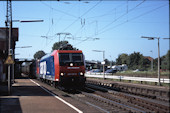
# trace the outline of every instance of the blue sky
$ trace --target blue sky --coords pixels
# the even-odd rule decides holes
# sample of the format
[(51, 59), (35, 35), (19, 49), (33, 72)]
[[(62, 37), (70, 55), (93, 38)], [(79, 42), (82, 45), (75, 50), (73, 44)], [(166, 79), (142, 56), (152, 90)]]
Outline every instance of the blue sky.
[[(169, 38), (169, 0), (159, 1), (128, 1), (122, 0), (124, 1), (97, 1), (83, 2), (71, 1), (67, 2), (45, 1), (13, 1), (12, 6), (13, 20), (44, 20), (44, 22), (36, 23), (19, 23), (17, 22), (13, 23), (13, 27), (19, 27), (19, 40), (16, 44), (16, 47), (27, 46), (32, 46), (32, 48), (16, 48), (16, 54), (16, 58), (33, 58), (34, 53), (38, 51), (38, 50), (42, 50), (47, 53), (50, 53), (52, 48), (53, 44), (59, 40), (59, 37), (55, 34), (63, 32), (71, 33), (70, 38), (64, 38), (65, 36), (61, 34), (61, 40), (67, 40), (74, 46), (79, 49), (83, 51), (87, 60), (102, 60), (102, 53), (93, 52), (92, 50), (105, 50), (105, 57), (110, 60), (115, 60), (119, 54), (125, 53), (130, 54), (134, 52), (139, 52), (145, 56), (151, 56), (156, 58), (158, 53), (157, 44), (157, 40), (152, 40), (142, 39), (141, 36), (148, 36), (164, 38)], [(5, 28), (6, 12), (6, 2), (1, 0), (0, 5), (0, 19), (0, 26)], [(160, 39), (160, 54), (161, 56), (166, 54), (169, 48), (169, 40)], [(47, 36), (47, 39), (41, 37), (43, 36)], [(94, 39), (99, 38), (99, 41)], [(154, 55), (150, 52), (152, 50)]]

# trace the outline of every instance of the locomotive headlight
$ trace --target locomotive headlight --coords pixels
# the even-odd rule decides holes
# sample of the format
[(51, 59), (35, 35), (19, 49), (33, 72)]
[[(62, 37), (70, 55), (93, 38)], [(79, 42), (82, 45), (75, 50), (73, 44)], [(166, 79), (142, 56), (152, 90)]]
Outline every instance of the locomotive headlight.
[(80, 71), (80, 75), (83, 75), (82, 71), (81, 73)]
[(73, 63), (70, 63), (70, 66), (73, 66)]
[(65, 74), (63, 73), (59, 74), (62, 76)]

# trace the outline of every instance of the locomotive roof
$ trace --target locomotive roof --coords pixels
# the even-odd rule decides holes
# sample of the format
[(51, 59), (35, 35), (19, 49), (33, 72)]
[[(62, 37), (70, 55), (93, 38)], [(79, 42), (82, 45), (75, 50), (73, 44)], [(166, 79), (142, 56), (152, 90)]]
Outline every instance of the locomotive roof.
[(45, 59), (58, 53), (82, 53), (82, 50), (55, 50), (51, 53), (47, 54), (41, 58), (41, 60)]
[(55, 52), (60, 53), (82, 53), (82, 51), (80, 50), (54, 50), (53, 53), (57, 53)]
[(41, 58), (41, 60), (45, 59), (51, 56), (51, 53), (50, 53), (48, 54), (47, 54)]

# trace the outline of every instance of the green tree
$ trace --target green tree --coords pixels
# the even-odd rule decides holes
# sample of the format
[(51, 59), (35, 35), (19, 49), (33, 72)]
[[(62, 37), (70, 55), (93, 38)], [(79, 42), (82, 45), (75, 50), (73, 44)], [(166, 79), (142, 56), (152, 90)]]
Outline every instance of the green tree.
[(138, 52), (135, 52), (129, 55), (128, 65), (129, 69), (142, 69), (144, 64), (144, 59), (143, 55)]
[(142, 70), (150, 70), (151, 66), (151, 61), (147, 58), (145, 58), (142, 54), (140, 61), (139, 62), (141, 71)]
[[(164, 70), (169, 70), (170, 72), (170, 50), (168, 50), (167, 54), (161, 57), (160, 60), (160, 68)], [(154, 70), (157, 70), (158, 68), (158, 58), (154, 59)]]
[(167, 54), (161, 57), (161, 69), (166, 70), (170, 70), (170, 60), (169, 62), (170, 58), (170, 50), (168, 50)]
[(108, 65), (106, 66), (110, 65), (110, 61), (107, 59), (103, 60), (105, 61), (105, 65)]
[(44, 51), (40, 50), (41, 51), (37, 51), (34, 55), (34, 59), (40, 59), (45, 55), (46, 55)]
[(116, 60), (116, 64), (119, 65), (123, 64), (127, 64), (128, 68), (134, 70), (135, 69), (148, 70), (150, 67), (151, 61), (148, 60), (150, 59), (145, 58), (143, 55), (138, 52), (135, 52), (129, 55), (124, 53), (119, 55), (117, 59)]
[(124, 54), (119, 55), (117, 59), (116, 60), (116, 64), (119, 65), (123, 64), (127, 64), (129, 59), (127, 58), (129, 57), (128, 54), (122, 53)]
[(153, 69), (156, 70), (158, 69), (158, 58), (155, 58), (153, 61)]

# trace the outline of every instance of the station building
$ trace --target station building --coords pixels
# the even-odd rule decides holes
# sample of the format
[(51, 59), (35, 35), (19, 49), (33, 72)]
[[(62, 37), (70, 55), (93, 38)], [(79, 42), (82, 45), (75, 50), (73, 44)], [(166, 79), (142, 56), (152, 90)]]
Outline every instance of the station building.
[[(8, 28), (0, 27), (0, 82), (6, 82), (7, 78), (7, 74), (8, 70), (7, 69), (7, 64), (6, 66), (5, 62), (8, 56), (8, 49), (9, 39), (8, 41), (9, 37), (9, 30)], [(12, 32), (11, 43), (11, 48), (13, 51), (13, 53), (15, 53), (15, 49), (16, 41), (18, 41), (18, 28), (12, 28)]]

